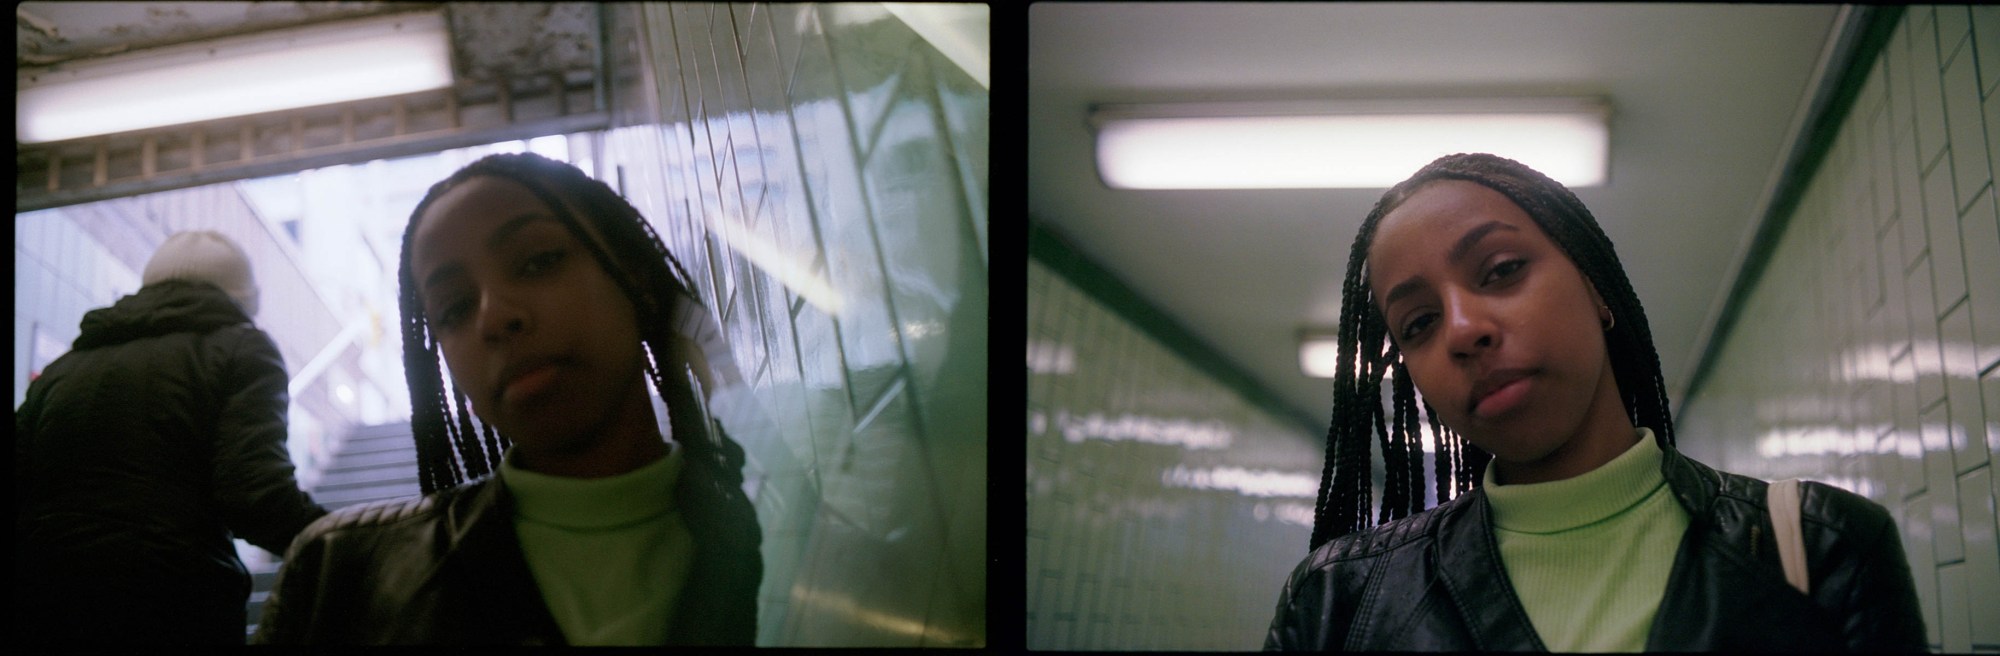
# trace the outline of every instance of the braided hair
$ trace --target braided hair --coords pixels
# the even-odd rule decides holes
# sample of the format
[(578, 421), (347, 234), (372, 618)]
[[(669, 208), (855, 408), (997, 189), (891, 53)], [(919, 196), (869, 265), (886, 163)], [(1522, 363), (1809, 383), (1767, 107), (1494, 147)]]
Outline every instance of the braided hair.
[[(1367, 280), (1367, 254), (1381, 219), (1428, 184), (1441, 180), (1465, 180), (1491, 188), (1520, 206), (1585, 275), (1617, 319), (1606, 335), (1606, 347), (1625, 410), (1633, 425), (1649, 428), (1669, 448), (1675, 438), (1660, 365), (1646, 317), (1610, 241), (1589, 211), (1568, 188), (1519, 162), (1488, 154), (1454, 154), (1437, 159), (1386, 192), (1365, 219), (1352, 246), (1342, 290), (1337, 369), (1325, 464), (1316, 504), (1311, 550), (1348, 533), (1368, 529), (1372, 490), (1371, 436), (1381, 447), (1384, 470), (1383, 497), (1375, 523), (1383, 523), (1423, 511), (1423, 465), (1417, 414), (1420, 406), (1436, 441), (1433, 460), (1436, 501), (1441, 504), (1478, 487), (1491, 455), (1443, 425), (1430, 404), (1416, 400), (1411, 380)], [(1385, 376), (1392, 376), (1388, 415), (1384, 409), (1381, 384)]]
[[(666, 404), (672, 435), (689, 450), (689, 463), (722, 462), (740, 486), (741, 449), (717, 430), (713, 436), (695, 400), (694, 385), (688, 378), (691, 343), (674, 329), (674, 311), (699, 302), (690, 287), (690, 278), (642, 215), (613, 189), (572, 166), (531, 153), (494, 154), (471, 163), (432, 187), (413, 211), (404, 235), (399, 272), (404, 364), (412, 402), (412, 427), (418, 452), (421, 488), (426, 495), (484, 476), (498, 467), (510, 441), (482, 421), (476, 430), (464, 393), (454, 386), (448, 403), (439, 364), (439, 350), (426, 320), (412, 269), (412, 247), (420, 218), (437, 198), (464, 181), (479, 176), (493, 176), (517, 183), (539, 198), (610, 276), (635, 307), (647, 374)], [(581, 223), (587, 221), (603, 241), (586, 234)]]

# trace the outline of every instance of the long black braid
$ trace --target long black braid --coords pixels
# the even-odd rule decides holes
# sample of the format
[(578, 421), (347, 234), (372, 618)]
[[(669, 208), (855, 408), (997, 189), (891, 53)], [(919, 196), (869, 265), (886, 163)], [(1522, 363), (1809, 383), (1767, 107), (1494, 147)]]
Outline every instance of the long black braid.
[[(713, 484), (741, 486), (742, 452), (717, 426), (714, 432), (700, 411), (689, 375), (689, 350), (698, 348), (675, 329), (674, 313), (698, 302), (684, 270), (640, 213), (607, 185), (572, 166), (530, 153), (491, 155), (471, 163), (432, 187), (413, 211), (405, 232), (399, 273), (405, 369), (412, 400), (412, 427), (417, 447), (423, 493), (428, 494), (484, 476), (497, 468), (510, 441), (482, 421), (477, 429), (463, 393), (454, 388), (451, 394), (456, 413), (448, 408), (437, 347), (430, 333), (411, 268), (412, 246), (419, 218), (440, 195), (475, 176), (494, 176), (520, 184), (542, 201), (620, 287), (635, 309), (649, 377), (666, 404), (672, 435), (688, 452), (690, 464), (715, 463), (700, 475), (717, 477)], [(602, 240), (590, 237), (579, 221), (588, 221)]]
[[(1418, 403), (1399, 350), (1394, 346), (1367, 279), (1367, 253), (1380, 220), (1423, 187), (1438, 180), (1466, 180), (1494, 189), (1519, 205), (1587, 277), (1611, 311), (1616, 323), (1606, 334), (1606, 346), (1625, 409), (1633, 425), (1651, 429), (1667, 448), (1674, 445), (1673, 427), (1659, 361), (1644, 311), (1626, 276), (1612, 244), (1589, 211), (1568, 188), (1519, 162), (1488, 154), (1455, 154), (1437, 159), (1385, 193), (1365, 219), (1352, 246), (1342, 290), (1338, 357), (1327, 449), (1310, 544), (1312, 549), (1343, 535), (1369, 528), (1372, 489), (1371, 430), (1383, 450), (1384, 484), (1378, 524), (1405, 517), (1423, 510), (1421, 444), (1417, 412), (1421, 406), (1435, 439), (1433, 467), (1437, 504), (1478, 488), (1491, 455), (1443, 425), (1428, 403)], [(1386, 417), (1381, 386), (1385, 373), (1393, 377)]]

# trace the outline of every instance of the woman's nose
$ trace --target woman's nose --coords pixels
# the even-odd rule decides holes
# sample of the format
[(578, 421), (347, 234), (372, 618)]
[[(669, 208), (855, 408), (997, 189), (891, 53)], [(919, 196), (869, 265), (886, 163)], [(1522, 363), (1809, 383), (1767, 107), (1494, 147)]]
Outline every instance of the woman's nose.
[(482, 292), (478, 312), (478, 324), (482, 337), (489, 339), (502, 339), (510, 335), (526, 332), (530, 326), (527, 313), (522, 305), (507, 295), (490, 290)]
[(1498, 345), (1500, 340), (1498, 328), (1484, 304), (1470, 294), (1459, 292), (1446, 292), (1442, 320), (1446, 335), (1446, 344), (1453, 357), (1469, 358)]

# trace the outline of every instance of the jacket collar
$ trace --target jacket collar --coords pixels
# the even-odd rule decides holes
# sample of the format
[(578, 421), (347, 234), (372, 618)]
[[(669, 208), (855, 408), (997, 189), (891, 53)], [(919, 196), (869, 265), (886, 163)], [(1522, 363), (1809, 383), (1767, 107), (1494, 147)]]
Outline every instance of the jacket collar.
[(1441, 519), (1437, 539), (1432, 542), (1432, 559), (1439, 564), (1439, 574), (1453, 599), (1478, 650), (1547, 650), (1536, 633), (1504, 569), (1494, 533), (1489, 503), (1482, 488), (1471, 493), (1467, 503)]
[(437, 596), (432, 626), (424, 631), (439, 643), (565, 645), (564, 635), (547, 608), (522, 552), (512, 523), (513, 500), (494, 474), (447, 492), (449, 498), (442, 500), (444, 520), (437, 524), (434, 564), (417, 594)]
[[(1432, 561), (1439, 564), (1439, 572), (1479, 650), (1548, 650), (1536, 633), (1504, 569), (1494, 531), (1490, 505), (1483, 488), (1471, 493), (1464, 504), (1441, 517), (1433, 545)], [(1691, 516), (1689, 533), (1697, 533), (1719, 493), (1721, 479), (1717, 472), (1679, 453), (1662, 440), (1662, 473), (1677, 500)], [(1685, 540), (1676, 559), (1676, 577), (1687, 576), (1679, 570), (1691, 543)], [(1663, 599), (1661, 613), (1668, 612), (1669, 600)], [(1671, 585), (1667, 596), (1674, 596)], [(1656, 430), (1654, 439), (1661, 440)]]
[(1661, 467), (1662, 473), (1677, 500), (1695, 522), (1708, 516), (1722, 485), (1720, 473), (1683, 455), (1670, 445), (1655, 431), (1655, 436), (1663, 453)]

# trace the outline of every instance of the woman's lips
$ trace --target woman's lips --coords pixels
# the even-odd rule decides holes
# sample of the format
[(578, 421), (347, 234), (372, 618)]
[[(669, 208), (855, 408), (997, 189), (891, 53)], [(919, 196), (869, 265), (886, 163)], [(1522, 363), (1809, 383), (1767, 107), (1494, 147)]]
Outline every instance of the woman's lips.
[(558, 365), (554, 363), (548, 363), (537, 367), (513, 379), (503, 390), (503, 401), (511, 403), (542, 394), (551, 388), (555, 382), (559, 372)]
[(1523, 375), (1507, 382), (1478, 398), (1474, 407), (1474, 415), (1483, 419), (1489, 419), (1506, 413), (1520, 406), (1525, 399), (1532, 385), (1531, 377)]

